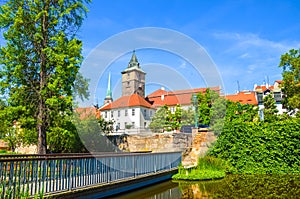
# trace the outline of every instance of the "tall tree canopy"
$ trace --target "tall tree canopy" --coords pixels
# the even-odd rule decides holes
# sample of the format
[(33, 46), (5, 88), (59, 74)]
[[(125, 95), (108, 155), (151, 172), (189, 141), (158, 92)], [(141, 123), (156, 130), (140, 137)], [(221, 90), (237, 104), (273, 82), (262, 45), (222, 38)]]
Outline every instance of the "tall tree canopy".
[(89, 0), (9, 0), (0, 8), (0, 26), (4, 31), (3, 36), (6, 41), (6, 45), (1, 47), (0, 52), (0, 62), (1, 66), (0, 77), (0, 83), (2, 95), (7, 97), (7, 102), (10, 107), (26, 107), (26, 111), (23, 111), (33, 123), (38, 133), (38, 153), (43, 154), (47, 151), (46, 132), (57, 124), (57, 120), (65, 119), (72, 112), (73, 98), (72, 94), (76, 78), (83, 58), (81, 54), (82, 42), (75, 38), (77, 31), (81, 25), (87, 11), (85, 4), (91, 2)]
[(286, 96), (284, 103), (288, 108), (289, 110), (293, 110), (296, 108), (300, 109), (300, 49), (298, 50), (292, 49), (287, 53), (283, 54), (281, 57), (280, 65), (283, 69), (282, 75), (283, 77), (283, 91)]

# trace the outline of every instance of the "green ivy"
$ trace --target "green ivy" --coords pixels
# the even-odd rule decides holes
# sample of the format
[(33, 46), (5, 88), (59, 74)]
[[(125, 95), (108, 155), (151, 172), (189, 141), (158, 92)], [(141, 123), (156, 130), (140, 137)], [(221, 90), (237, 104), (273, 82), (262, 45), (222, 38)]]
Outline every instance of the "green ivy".
[(282, 121), (275, 121), (271, 123), (263, 122), (241, 122), (238, 120), (234, 120), (229, 123), (226, 123), (222, 132), (214, 146), (210, 150), (207, 154), (227, 160), (233, 167), (232, 173), (257, 174), (272, 174), (295, 173), (300, 173), (300, 159), (299, 155), (300, 145), (300, 120), (295, 118)]

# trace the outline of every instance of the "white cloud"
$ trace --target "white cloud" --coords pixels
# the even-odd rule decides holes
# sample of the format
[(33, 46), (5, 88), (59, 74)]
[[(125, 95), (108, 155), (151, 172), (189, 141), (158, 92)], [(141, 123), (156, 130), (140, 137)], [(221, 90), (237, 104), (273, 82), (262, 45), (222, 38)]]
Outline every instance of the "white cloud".
[(245, 50), (249, 50), (255, 48), (264, 49), (273, 52), (279, 52), (281, 53), (286, 52), (290, 49), (295, 48), (299, 48), (300, 46), (300, 41), (294, 41), (290, 42), (284, 41), (278, 41), (278, 42), (262, 38), (257, 34), (249, 33), (243, 33), (245, 34), (228, 32), (226, 33), (213, 33), (213, 36), (217, 39), (221, 40), (225, 40), (233, 42), (233, 46), (227, 51)]

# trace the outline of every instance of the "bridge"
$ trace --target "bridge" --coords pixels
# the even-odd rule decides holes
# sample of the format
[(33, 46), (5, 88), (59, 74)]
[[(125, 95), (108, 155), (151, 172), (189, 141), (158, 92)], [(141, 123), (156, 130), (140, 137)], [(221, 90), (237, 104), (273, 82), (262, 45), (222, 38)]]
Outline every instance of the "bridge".
[(181, 161), (181, 152), (170, 152), (166, 153), (105, 153), (83, 154), (58, 154), (36, 155), (0, 155), (0, 192), (1, 198), (16, 198), (20, 196), (34, 196), (42, 194), (46, 197), (49, 196), (57, 198), (77, 197), (90, 195), (91, 198), (99, 198), (140, 187), (163, 180), (170, 178), (171, 174), (177, 171), (177, 167)]

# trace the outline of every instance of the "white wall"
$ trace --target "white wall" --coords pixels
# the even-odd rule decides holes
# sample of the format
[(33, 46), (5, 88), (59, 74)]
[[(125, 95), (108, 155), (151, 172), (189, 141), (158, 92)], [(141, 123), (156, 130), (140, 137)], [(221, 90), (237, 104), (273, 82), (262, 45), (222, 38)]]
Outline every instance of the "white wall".
[[(148, 128), (149, 125), (151, 121), (152, 116), (155, 114), (155, 109), (148, 108), (142, 107), (125, 107), (127, 108), (122, 108), (105, 111), (101, 111), (101, 117), (105, 119), (106, 121), (113, 120), (115, 123), (114, 128), (115, 130), (118, 124), (120, 130), (124, 130), (125, 128), (125, 124), (130, 125), (135, 125), (130, 128), (138, 129), (142, 128)], [(125, 115), (126, 109), (127, 111), (127, 115)], [(113, 115), (111, 115), (112, 110), (113, 111)], [(134, 110), (134, 116), (133, 113), (133, 108)]]

